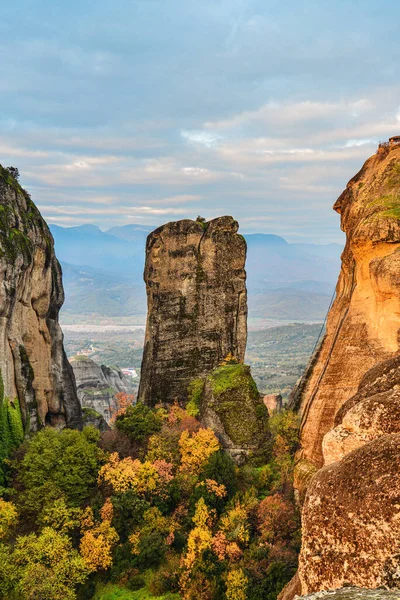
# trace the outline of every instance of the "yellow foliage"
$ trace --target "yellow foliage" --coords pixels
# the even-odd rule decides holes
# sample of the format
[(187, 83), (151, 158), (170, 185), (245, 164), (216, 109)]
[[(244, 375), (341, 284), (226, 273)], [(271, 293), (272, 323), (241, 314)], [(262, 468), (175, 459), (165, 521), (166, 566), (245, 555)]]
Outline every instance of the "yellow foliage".
[(115, 529), (107, 521), (101, 523), (94, 528), (85, 531), (81, 539), (80, 548), (80, 552), (87, 568), (91, 571), (103, 570), (109, 568), (112, 564), (112, 549), (117, 542), (119, 537)]
[(104, 504), (100, 512), (102, 519), (101, 523), (94, 524), (92, 509), (88, 508), (85, 512), (81, 521), (83, 532), (80, 544), (80, 552), (86, 566), (91, 571), (103, 570), (109, 568), (112, 563), (112, 551), (119, 538), (118, 534), (111, 524), (113, 513), (113, 508), (110, 499), (107, 499)]
[(18, 521), (18, 514), (17, 510), (15, 506), (12, 502), (8, 502), (0, 498), (0, 539), (6, 537), (13, 526), (15, 526)]
[(137, 494), (141, 495), (153, 491), (157, 488), (159, 477), (157, 470), (148, 460), (142, 463), (137, 459), (134, 460), (129, 457), (124, 459), (120, 459), (118, 453), (113, 453), (106, 464), (100, 469), (98, 479), (100, 484), (103, 481), (110, 484), (115, 492), (119, 493), (123, 493), (132, 488)]
[(188, 472), (195, 475), (199, 474), (202, 468), (212, 454), (219, 450), (220, 446), (214, 432), (210, 429), (202, 428), (198, 431), (191, 434), (187, 431), (183, 431), (179, 440), (179, 444), (181, 455), (181, 464), (180, 468), (182, 472)]
[(246, 591), (248, 584), (248, 580), (242, 568), (236, 568), (228, 572), (226, 579), (226, 596), (227, 600), (246, 600), (247, 596)]
[(183, 593), (184, 593), (190, 579), (190, 575), (196, 561), (200, 559), (204, 551), (212, 548), (213, 538), (211, 529), (208, 525), (211, 519), (210, 513), (205, 503), (203, 498), (200, 498), (196, 505), (196, 510), (193, 519), (195, 526), (189, 533), (187, 548), (187, 552), (182, 558), (181, 564), (183, 569), (182, 575), (180, 581), (180, 585)]
[(143, 496), (147, 494), (153, 494), (161, 496), (165, 496), (166, 492), (166, 487), (173, 477), (172, 472), (172, 465), (164, 460), (157, 460), (152, 463), (148, 460), (141, 462), (137, 459), (128, 458), (120, 459), (118, 453), (114, 453), (110, 455), (108, 462), (99, 470), (98, 480), (99, 484), (103, 481), (111, 485), (114, 491), (118, 493), (123, 493), (130, 489), (134, 490), (138, 495)]
[(250, 536), (249, 526), (246, 509), (237, 502), (228, 512), (227, 514), (221, 517), (220, 524), (220, 529), (226, 536), (228, 540), (238, 542), (245, 545), (249, 542)]
[(140, 550), (139, 546), (141, 537), (139, 531), (136, 531), (131, 534), (128, 539), (132, 547), (131, 551), (134, 556), (135, 554), (135, 556), (140, 554)]

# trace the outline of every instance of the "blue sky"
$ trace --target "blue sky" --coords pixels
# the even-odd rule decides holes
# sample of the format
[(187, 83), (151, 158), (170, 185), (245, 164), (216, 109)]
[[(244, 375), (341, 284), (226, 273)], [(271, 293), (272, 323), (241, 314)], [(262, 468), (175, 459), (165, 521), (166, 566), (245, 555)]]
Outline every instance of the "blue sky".
[(400, 133), (400, 41), (398, 33), (400, 5), (390, 0), (288, 0), (130, 0), (98, 1), (19, 0), (3, 4), (0, 25), (0, 163), (19, 167), (22, 181), (49, 222), (69, 226), (92, 222), (103, 228), (130, 223), (159, 224), (170, 220), (231, 214), (240, 221), (242, 231), (275, 233), (291, 240), (340, 241), (339, 218), (330, 208), (348, 181), (375, 150), (378, 141)]

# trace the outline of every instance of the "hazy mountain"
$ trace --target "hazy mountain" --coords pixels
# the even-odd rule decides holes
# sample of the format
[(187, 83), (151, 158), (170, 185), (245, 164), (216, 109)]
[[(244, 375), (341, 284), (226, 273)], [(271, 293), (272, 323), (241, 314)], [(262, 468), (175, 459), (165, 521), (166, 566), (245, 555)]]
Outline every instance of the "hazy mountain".
[[(63, 312), (69, 315), (102, 315), (111, 317), (141, 315), (145, 320), (146, 304), (144, 285), (142, 281), (146, 238), (153, 226), (129, 225), (112, 228), (104, 232), (94, 225), (66, 228), (52, 225), (51, 230), (54, 236), (57, 255), (63, 264), (66, 301)], [(266, 234), (245, 234), (248, 246), (246, 267), (249, 296), (249, 321), (260, 322), (266, 318), (281, 319), (312, 320), (323, 319), (329, 304), (340, 267), (340, 255), (342, 248), (339, 244), (318, 245), (310, 243), (299, 243), (291, 244), (279, 236)]]

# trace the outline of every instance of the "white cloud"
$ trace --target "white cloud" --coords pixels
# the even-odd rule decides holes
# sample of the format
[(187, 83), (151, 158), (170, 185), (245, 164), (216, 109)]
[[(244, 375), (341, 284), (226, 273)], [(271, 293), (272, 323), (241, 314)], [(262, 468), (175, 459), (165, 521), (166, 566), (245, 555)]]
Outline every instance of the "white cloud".
[(190, 131), (182, 130), (181, 133), (182, 137), (189, 142), (210, 148), (214, 147), (221, 138), (222, 140), (222, 136), (216, 133), (198, 130)]

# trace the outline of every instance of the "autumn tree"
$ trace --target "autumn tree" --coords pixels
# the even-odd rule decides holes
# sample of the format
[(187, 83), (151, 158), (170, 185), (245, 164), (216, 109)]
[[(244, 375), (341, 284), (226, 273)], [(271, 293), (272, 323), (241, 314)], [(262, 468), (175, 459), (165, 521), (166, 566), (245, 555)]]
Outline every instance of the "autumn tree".
[(12, 502), (8, 502), (0, 498), (0, 539), (7, 537), (13, 527), (17, 524), (18, 520), (18, 514), (17, 510), (15, 506)]
[(113, 515), (113, 506), (109, 498), (104, 504), (101, 510), (101, 522), (95, 522), (93, 518), (93, 513), (90, 507), (87, 508), (81, 519), (81, 524), (83, 533), (80, 544), (80, 551), (87, 569), (91, 572), (108, 569), (112, 564), (112, 551), (119, 539), (119, 537), (114, 527), (111, 526)]
[(114, 423), (117, 417), (121, 416), (125, 414), (128, 407), (133, 405), (134, 401), (134, 395), (128, 394), (125, 392), (118, 392), (114, 397), (115, 408), (112, 410), (110, 418), (110, 423)]
[(216, 452), (220, 449), (220, 445), (213, 431), (209, 429), (202, 428), (198, 431), (191, 434), (187, 431), (183, 431), (179, 440), (179, 444), (181, 455), (181, 465), (180, 469), (184, 473), (186, 472), (195, 475), (199, 475), (202, 469), (205, 465), (212, 454)]
[(51, 600), (76, 600), (76, 585), (84, 582), (89, 572), (82, 557), (72, 546), (72, 541), (65, 535), (49, 527), (45, 527), (41, 533), (18, 537), (16, 541), (15, 548), (12, 558), (14, 567), (18, 574), (18, 581), (16, 585), (17, 597), (23, 600), (36, 600), (40, 599)]

